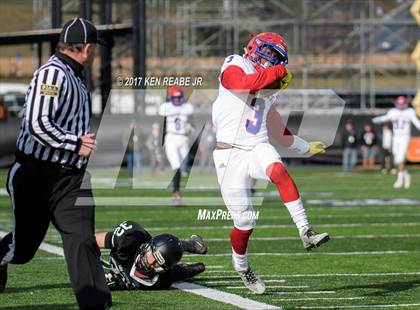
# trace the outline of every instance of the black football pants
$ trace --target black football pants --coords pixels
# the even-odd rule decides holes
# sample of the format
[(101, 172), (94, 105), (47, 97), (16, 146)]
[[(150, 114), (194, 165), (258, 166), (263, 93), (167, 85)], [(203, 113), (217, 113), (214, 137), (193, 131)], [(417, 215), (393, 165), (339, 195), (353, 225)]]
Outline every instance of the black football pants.
[(92, 197), (91, 189), (80, 189), (85, 172), (81, 171), (67, 173), (23, 162), (15, 162), (9, 172), (7, 183), (7, 189), (11, 197), (14, 216), (12, 232), (5, 236), (0, 242), (0, 264), (25, 264), (32, 259), (45, 236), (51, 222), (61, 235), (68, 271), (73, 289), (80, 309), (104, 309), (105, 304), (111, 304), (111, 296), (105, 280), (104, 273), (100, 261), (100, 251), (95, 241), (94, 232), (94, 206), (79, 206), (75, 204), (77, 197)]

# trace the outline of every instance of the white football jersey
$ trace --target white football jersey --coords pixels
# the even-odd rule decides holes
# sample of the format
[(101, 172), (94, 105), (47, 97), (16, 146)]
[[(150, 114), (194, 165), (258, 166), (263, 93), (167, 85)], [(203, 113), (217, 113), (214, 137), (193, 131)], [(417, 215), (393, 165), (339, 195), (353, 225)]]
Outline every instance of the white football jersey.
[(390, 121), (393, 125), (393, 135), (397, 137), (400, 136), (411, 136), (411, 124), (412, 122), (419, 131), (420, 129), (420, 122), (416, 115), (416, 111), (412, 108), (408, 108), (403, 110), (396, 108), (391, 108), (386, 115), (381, 116), (373, 118), (373, 123), (382, 123)]
[(166, 117), (166, 133), (169, 134), (187, 135), (189, 130), (188, 127), (188, 117), (193, 114), (193, 105), (187, 102), (180, 105), (175, 105), (170, 102), (166, 102), (160, 106), (159, 115)]
[[(216, 131), (216, 137), (217, 141), (227, 143), (243, 149), (251, 149), (256, 145), (260, 143), (269, 142), (266, 124), (267, 115), (273, 101), (261, 98), (248, 92), (238, 94), (227, 89), (220, 83), (218, 96), (213, 104), (212, 111), (212, 118)], [(226, 68), (232, 65), (238, 66), (247, 74), (257, 73), (252, 62), (242, 56), (236, 55), (230, 55), (225, 60), (221, 69), (221, 75)]]

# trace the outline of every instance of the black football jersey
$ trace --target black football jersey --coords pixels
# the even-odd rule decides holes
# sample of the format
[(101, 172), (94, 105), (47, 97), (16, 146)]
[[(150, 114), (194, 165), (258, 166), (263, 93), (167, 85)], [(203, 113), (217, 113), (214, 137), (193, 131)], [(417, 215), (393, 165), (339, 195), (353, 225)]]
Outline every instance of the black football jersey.
[(131, 221), (124, 221), (117, 226), (112, 233), (112, 236), (109, 232), (110, 238), (110, 248), (111, 250), (110, 255), (115, 259), (126, 269), (130, 270), (133, 264), (135, 259), (135, 255), (138, 249), (142, 244), (146, 243), (152, 239), (152, 236), (142, 227), (138, 223)]
[(123, 269), (123, 273), (130, 283), (137, 289), (157, 289), (168, 288), (172, 282), (172, 272), (165, 272), (161, 274), (155, 274), (150, 277), (146, 277), (138, 281), (134, 279), (130, 276), (130, 271), (134, 263), (136, 252), (141, 245), (147, 242), (153, 238), (146, 230), (137, 223), (132, 221), (124, 221), (115, 228), (113, 232), (108, 232), (105, 239), (105, 247), (111, 250), (109, 255), (120, 264)]

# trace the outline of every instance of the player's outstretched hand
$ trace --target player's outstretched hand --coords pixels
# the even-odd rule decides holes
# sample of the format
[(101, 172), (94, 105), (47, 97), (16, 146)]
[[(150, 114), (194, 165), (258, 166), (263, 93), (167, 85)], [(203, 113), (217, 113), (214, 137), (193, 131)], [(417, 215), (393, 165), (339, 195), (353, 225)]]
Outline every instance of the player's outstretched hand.
[(286, 69), (287, 73), (280, 82), (280, 89), (283, 90), (287, 88), (292, 79), (292, 74), (290, 70)]
[(309, 142), (309, 148), (308, 153), (312, 154), (310, 155), (321, 154), (325, 154), (326, 152), (326, 146), (323, 142), (319, 141), (311, 141), (313, 142)]

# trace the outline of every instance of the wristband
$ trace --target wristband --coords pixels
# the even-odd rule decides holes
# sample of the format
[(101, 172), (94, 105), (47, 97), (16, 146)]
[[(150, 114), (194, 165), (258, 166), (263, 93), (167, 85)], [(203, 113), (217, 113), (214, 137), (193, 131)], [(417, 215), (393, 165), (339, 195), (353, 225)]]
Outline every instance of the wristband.
[(291, 150), (295, 151), (299, 154), (304, 154), (308, 152), (309, 150), (309, 143), (303, 139), (295, 135), (293, 135), (294, 140), (293, 141), (293, 142), (289, 148)]

